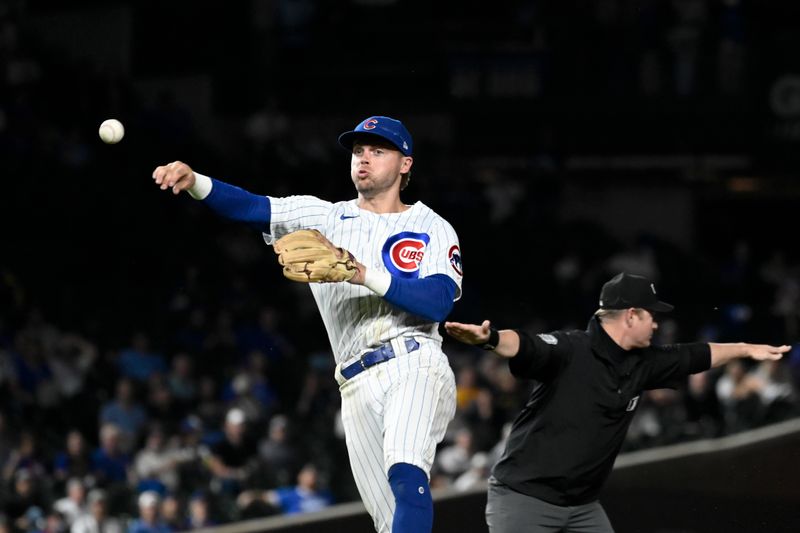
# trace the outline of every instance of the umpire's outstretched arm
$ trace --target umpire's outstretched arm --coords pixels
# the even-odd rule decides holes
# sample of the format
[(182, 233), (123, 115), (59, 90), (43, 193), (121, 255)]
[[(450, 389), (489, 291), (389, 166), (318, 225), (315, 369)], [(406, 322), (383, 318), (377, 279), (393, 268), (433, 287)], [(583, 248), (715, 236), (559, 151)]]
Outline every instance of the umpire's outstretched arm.
[(733, 359), (740, 358), (751, 358), (755, 360), (780, 360), (783, 354), (789, 351), (791, 347), (787, 345), (775, 346), (763, 344), (735, 343), (709, 343), (711, 351), (711, 367), (717, 367), (723, 365)]

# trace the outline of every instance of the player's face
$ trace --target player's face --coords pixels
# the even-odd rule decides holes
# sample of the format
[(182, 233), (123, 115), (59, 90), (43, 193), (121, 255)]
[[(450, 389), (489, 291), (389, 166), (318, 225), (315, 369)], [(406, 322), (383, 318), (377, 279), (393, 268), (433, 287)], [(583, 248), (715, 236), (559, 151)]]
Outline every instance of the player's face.
[(365, 197), (373, 197), (389, 190), (396, 186), (399, 193), (400, 174), (410, 171), (412, 158), (405, 156), (389, 143), (382, 143), (374, 140), (368, 143), (354, 142), (351, 160), (351, 177), (358, 193)]
[(658, 325), (653, 316), (650, 312), (644, 309), (637, 309), (632, 315), (631, 327), (632, 329), (630, 337), (634, 348), (644, 348), (651, 344), (652, 337)]

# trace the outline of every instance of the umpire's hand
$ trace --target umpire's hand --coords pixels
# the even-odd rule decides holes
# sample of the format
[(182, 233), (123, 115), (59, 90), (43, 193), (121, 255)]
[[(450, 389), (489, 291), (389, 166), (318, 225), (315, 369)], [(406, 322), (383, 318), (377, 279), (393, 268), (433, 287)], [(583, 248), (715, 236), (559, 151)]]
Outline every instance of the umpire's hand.
[(472, 345), (480, 345), (485, 343), (489, 338), (491, 325), (489, 320), (484, 320), (481, 325), (460, 323), (458, 322), (445, 322), (444, 326), (447, 333), (454, 338), (464, 343)]
[[(454, 338), (466, 344), (482, 346), (484, 349), (491, 350), (498, 355), (508, 358), (513, 357), (519, 352), (520, 344), (520, 339), (519, 335), (516, 331), (509, 329), (499, 330), (494, 330), (489, 320), (484, 320), (480, 325), (476, 324), (468, 324), (456, 322), (445, 322), (444, 327), (448, 334)], [(490, 340), (493, 330), (497, 336), (497, 341), (491, 341), (492, 345), (487, 344)]]

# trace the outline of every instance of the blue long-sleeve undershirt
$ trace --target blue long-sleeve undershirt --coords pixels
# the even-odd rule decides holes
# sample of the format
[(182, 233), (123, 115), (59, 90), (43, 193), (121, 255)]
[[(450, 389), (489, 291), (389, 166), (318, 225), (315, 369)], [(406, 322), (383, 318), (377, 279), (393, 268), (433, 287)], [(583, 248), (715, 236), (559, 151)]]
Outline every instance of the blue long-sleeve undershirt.
[(271, 213), (271, 207), (268, 197), (253, 194), (240, 188), (215, 179), (211, 178), (213, 184), (210, 194), (202, 200), (208, 207), (221, 216), (234, 221), (245, 223), (258, 230), (265, 233), (269, 232)]
[(454, 280), (444, 274), (436, 274), (420, 279), (409, 279), (392, 276), (391, 284), (384, 298), (391, 303), (406, 311), (435, 322), (440, 322), (444, 320), (453, 308), (454, 303), (453, 299), (457, 290), (457, 286)]
[[(410, 279), (393, 276), (390, 286), (384, 297), (387, 301), (406, 311), (431, 321), (442, 322), (452, 310), (454, 297), (458, 289), (455, 281), (443, 274), (436, 274), (422, 279)], [(212, 190), (203, 202), (217, 214), (230, 220), (247, 224), (261, 232), (268, 233), (270, 228), (271, 206), (268, 197), (253, 194), (239, 187), (212, 178)]]

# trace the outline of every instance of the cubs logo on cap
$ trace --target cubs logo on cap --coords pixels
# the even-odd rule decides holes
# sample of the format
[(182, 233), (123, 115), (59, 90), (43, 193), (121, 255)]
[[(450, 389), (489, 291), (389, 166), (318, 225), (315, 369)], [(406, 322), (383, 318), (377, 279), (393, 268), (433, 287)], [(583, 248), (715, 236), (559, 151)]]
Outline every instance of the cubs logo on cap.
[(338, 139), (341, 146), (348, 150), (352, 150), (353, 143), (358, 136), (375, 136), (391, 143), (405, 156), (411, 156), (413, 145), (411, 135), (401, 121), (385, 116), (374, 116), (366, 119), (356, 126), (354, 130), (345, 132), (340, 135)]
[(382, 249), (382, 256), (384, 264), (390, 273), (397, 276), (407, 278), (419, 278), (420, 263), (424, 257), (430, 238), (426, 233), (402, 232), (392, 236), (387, 240)]

